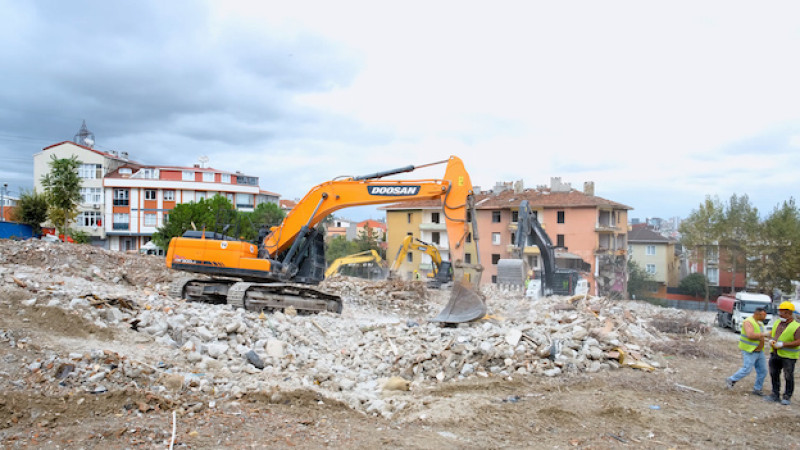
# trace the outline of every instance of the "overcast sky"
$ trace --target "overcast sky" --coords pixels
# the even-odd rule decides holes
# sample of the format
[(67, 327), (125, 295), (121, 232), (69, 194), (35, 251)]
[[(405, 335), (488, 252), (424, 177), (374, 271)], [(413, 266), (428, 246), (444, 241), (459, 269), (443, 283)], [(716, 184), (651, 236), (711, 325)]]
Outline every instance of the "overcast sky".
[[(312, 186), (342, 175), (361, 175), (408, 165), (420, 165), (456, 155), (462, 158), (474, 184), (487, 190), (497, 182), (523, 180), (527, 188), (547, 184), (555, 176), (581, 190), (585, 181), (595, 181), (596, 195), (632, 207), (631, 218), (686, 216), (710, 195), (725, 201), (733, 194), (747, 195), (763, 216), (800, 191), (800, 2), (654, 2), (418, 1), (390, 2), (142, 1), (0, 1), (5, 23), (0, 29), (0, 178), (14, 195), (33, 186), (32, 155), (51, 144), (72, 139), (85, 118), (100, 150), (128, 151), (132, 159), (146, 164), (191, 165), (207, 155), (210, 167), (260, 176), (260, 187), (288, 199), (301, 198)], [(341, 210), (338, 215), (355, 219), (383, 216), (373, 209)], [(411, 174), (415, 177), (441, 177), (444, 165)]]

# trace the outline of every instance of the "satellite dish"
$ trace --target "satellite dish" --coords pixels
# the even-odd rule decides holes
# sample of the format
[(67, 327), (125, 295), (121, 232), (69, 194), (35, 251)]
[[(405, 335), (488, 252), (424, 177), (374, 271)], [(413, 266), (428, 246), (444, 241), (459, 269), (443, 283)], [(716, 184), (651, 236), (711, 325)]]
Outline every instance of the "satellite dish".
[(204, 168), (206, 163), (209, 161), (209, 157), (205, 155), (203, 155), (199, 157), (198, 160), (203, 168)]
[(86, 137), (85, 139), (84, 137), (84, 142), (88, 147), (92, 147), (94, 143), (94, 141), (92, 138), (88, 137)]

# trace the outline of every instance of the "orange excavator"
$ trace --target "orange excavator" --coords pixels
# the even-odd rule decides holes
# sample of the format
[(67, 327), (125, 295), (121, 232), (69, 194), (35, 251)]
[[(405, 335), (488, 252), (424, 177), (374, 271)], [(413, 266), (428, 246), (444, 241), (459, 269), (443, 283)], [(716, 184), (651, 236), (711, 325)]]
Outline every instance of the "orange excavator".
[[(208, 278), (195, 277), (179, 280), (170, 287), (172, 297), (216, 303), (225, 303), (255, 311), (284, 309), (291, 306), (300, 312), (311, 313), (325, 311), (340, 313), (342, 309), (341, 298), (313, 287), (323, 280), (326, 265), (324, 235), (316, 226), (327, 216), (340, 209), (348, 207), (440, 199), (442, 203), (454, 273), (454, 283), (449, 302), (433, 321), (445, 323), (461, 323), (476, 320), (486, 315), (486, 306), (477, 291), (482, 270), (475, 243), (477, 264), (464, 263), (466, 237), (471, 232), (476, 239), (478, 235), (474, 221), (471, 230), (467, 219), (469, 210), (474, 211), (474, 195), (470, 178), (460, 158), (453, 156), (446, 160), (420, 166), (413, 165), (362, 176), (336, 178), (313, 187), (278, 226), (272, 228), (260, 244), (230, 239), (216, 234), (201, 234), (200, 238), (176, 237), (171, 240), (166, 257), (166, 265), (175, 270), (208, 275)], [(444, 177), (440, 179), (399, 180), (383, 178), (437, 164), (446, 164)]]

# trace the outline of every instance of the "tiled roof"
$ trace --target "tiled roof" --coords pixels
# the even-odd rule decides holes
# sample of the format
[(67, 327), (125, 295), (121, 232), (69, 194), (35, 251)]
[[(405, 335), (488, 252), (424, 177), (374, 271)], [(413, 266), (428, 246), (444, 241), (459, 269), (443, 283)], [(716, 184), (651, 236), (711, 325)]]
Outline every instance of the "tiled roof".
[(387, 227), (385, 223), (373, 220), (364, 220), (366, 221), (359, 222), (357, 225), (358, 228), (363, 228), (368, 226), (369, 227), (373, 229), (381, 229), (385, 231)]
[(279, 200), (279, 204), (281, 208), (291, 209), (295, 207), (297, 204), (295, 201), (291, 200)]
[(101, 151), (70, 141), (64, 141), (48, 146), (42, 149), (44, 151), (60, 145), (67, 144), (71, 144), (73, 145), (103, 156), (109, 158), (124, 161), (130, 161), (130, 160), (111, 153)]
[(634, 209), (626, 205), (595, 196), (587, 195), (577, 189), (566, 192), (553, 192), (548, 189), (526, 189), (521, 192), (517, 193), (512, 190), (505, 191), (497, 194), (476, 194), (476, 209), (508, 209), (518, 207), (522, 200), (527, 200), (532, 208), (591, 207), (611, 207), (617, 209)]
[(674, 241), (648, 228), (642, 227), (632, 227), (628, 232), (627, 237), (628, 243), (669, 243)]

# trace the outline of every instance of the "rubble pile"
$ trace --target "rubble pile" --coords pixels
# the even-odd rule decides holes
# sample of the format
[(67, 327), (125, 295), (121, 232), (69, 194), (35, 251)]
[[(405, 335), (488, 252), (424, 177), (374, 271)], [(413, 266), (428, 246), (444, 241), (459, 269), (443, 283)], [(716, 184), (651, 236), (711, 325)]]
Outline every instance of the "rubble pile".
[[(119, 261), (101, 251), (81, 249), (69, 257), (62, 250), (82, 247), (40, 243), (4, 244), (0, 266), (0, 288), (15, 292), (21, 317), (34, 316), (49, 308), (60, 308), (94, 328), (120, 330), (115, 339), (128, 339), (127, 346), (100, 342), (88, 352), (47, 353), (35, 361), (5, 361), (27, 370), (31, 375), (15, 382), (32, 382), (95, 393), (132, 387), (151, 390), (182, 405), (186, 412), (209, 407), (213, 402), (198, 403), (196, 395), (233, 400), (252, 392), (268, 392), (272, 401), (280, 401), (285, 392), (305, 388), (364, 412), (390, 417), (424, 403), (426, 387), (475, 377), (564, 376), (630, 367), (651, 370), (659, 367), (658, 355), (650, 349), (652, 343), (671, 339), (649, 324), (651, 318), (686, 320), (686, 313), (643, 304), (587, 296), (526, 299), (521, 293), (489, 287), (482, 290), (491, 316), (478, 322), (450, 327), (428, 322), (448, 300), (449, 290), (427, 290), (421, 282), (374, 282), (337, 276), (323, 283), (323, 288), (343, 296), (344, 314), (297, 315), (290, 313), (259, 314), (225, 306), (194, 303), (167, 297), (168, 285), (158, 283), (173, 276), (163, 268), (140, 266), (139, 255), (118, 255)], [(103, 276), (86, 276), (101, 260), (113, 268), (141, 270), (128, 278), (146, 277), (140, 288)], [(1, 328), (0, 340), (15, 346), (26, 341)], [(96, 256), (92, 264), (78, 262), (86, 255)], [(49, 260), (58, 264), (52, 268), (37, 264)], [(5, 251), (15, 245), (26, 245), (14, 253)], [(27, 252), (44, 254), (25, 257)]]

